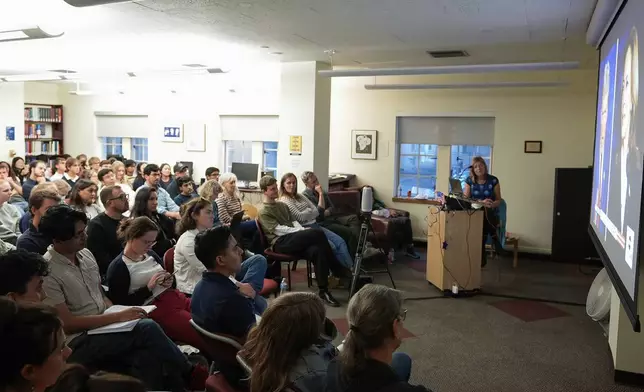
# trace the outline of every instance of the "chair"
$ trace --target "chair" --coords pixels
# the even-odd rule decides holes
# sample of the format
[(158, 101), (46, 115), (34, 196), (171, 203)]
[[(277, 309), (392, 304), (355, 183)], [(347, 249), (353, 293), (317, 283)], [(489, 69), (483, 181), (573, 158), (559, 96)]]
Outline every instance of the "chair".
[(205, 354), (218, 365), (220, 369), (227, 369), (231, 370), (231, 373), (239, 374), (243, 373), (243, 371), (238, 364), (236, 358), (238, 351), (242, 348), (242, 343), (235, 337), (223, 334), (219, 334), (208, 331), (200, 326), (191, 318), (190, 324), (204, 340), (205, 344)]
[(243, 204), (242, 208), (245, 214), (246, 215), (252, 219), (256, 219), (258, 215), (258, 211), (256, 207), (250, 204), (244, 203), (246, 204)]
[[(257, 226), (262, 246), (265, 249), (264, 254), (270, 264), (273, 262), (287, 263), (287, 281), (289, 286), (288, 289), (290, 291), (292, 287), (291, 278), (291, 270), (295, 270), (299, 257), (292, 255), (284, 254), (273, 251), (270, 246), (258, 218), (255, 221)], [(308, 287), (312, 287), (311, 269), (312, 271), (311, 264), (307, 259), (306, 266), (307, 264), (307, 277)]]
[(259, 295), (266, 297), (268, 297), (272, 294), (274, 294), (276, 298), (277, 297), (279, 293), (280, 289), (279, 284), (273, 279), (264, 279), (263, 287), (261, 291), (260, 290)]
[(168, 249), (163, 256), (164, 269), (171, 274), (174, 273), (174, 254), (175, 250), (173, 246), (172, 248)]
[(237, 392), (228, 382), (222, 372), (216, 371), (207, 378), (206, 382), (206, 386), (205, 390), (208, 392)]

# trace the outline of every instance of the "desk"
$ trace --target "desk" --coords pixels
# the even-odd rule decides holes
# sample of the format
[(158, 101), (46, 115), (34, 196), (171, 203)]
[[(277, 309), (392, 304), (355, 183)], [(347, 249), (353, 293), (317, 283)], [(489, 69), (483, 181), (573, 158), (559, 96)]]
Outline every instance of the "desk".
[(451, 291), (453, 282), (459, 286), (459, 290), (475, 290), (480, 289), (481, 274), (482, 236), (484, 211), (480, 210), (474, 211), (443, 211), (435, 206), (430, 206), (428, 217), (428, 245), (426, 278), (431, 284), (444, 291)]

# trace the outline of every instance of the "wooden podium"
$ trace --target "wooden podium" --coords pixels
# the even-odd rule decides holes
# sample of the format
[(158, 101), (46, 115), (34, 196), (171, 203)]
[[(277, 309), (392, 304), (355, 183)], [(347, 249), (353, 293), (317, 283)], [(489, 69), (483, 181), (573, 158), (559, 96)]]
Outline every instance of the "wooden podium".
[(459, 291), (464, 290), (468, 291), (480, 289), (481, 273), (482, 237), (484, 210), (443, 211), (436, 206), (430, 206), (428, 217), (428, 245), (426, 279), (440, 290), (452, 291), (453, 282), (459, 286)]

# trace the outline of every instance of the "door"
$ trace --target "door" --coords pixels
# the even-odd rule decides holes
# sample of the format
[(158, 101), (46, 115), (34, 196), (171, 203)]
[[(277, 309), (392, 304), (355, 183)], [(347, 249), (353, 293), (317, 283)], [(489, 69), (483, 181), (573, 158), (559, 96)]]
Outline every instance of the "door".
[(551, 257), (553, 261), (578, 263), (589, 257), (598, 257), (591, 240), (588, 231), (592, 194), (592, 168), (556, 168), (555, 173), (554, 202), (554, 208)]

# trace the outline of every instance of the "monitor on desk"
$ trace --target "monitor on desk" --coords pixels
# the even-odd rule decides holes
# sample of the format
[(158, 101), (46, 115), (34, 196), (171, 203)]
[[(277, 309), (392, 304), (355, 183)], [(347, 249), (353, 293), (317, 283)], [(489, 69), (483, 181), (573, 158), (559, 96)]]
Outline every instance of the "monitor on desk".
[(243, 163), (239, 163), (233, 162), (231, 172), (236, 175), (237, 179), (240, 183), (240, 187), (249, 187), (251, 183), (258, 182), (259, 164)]

